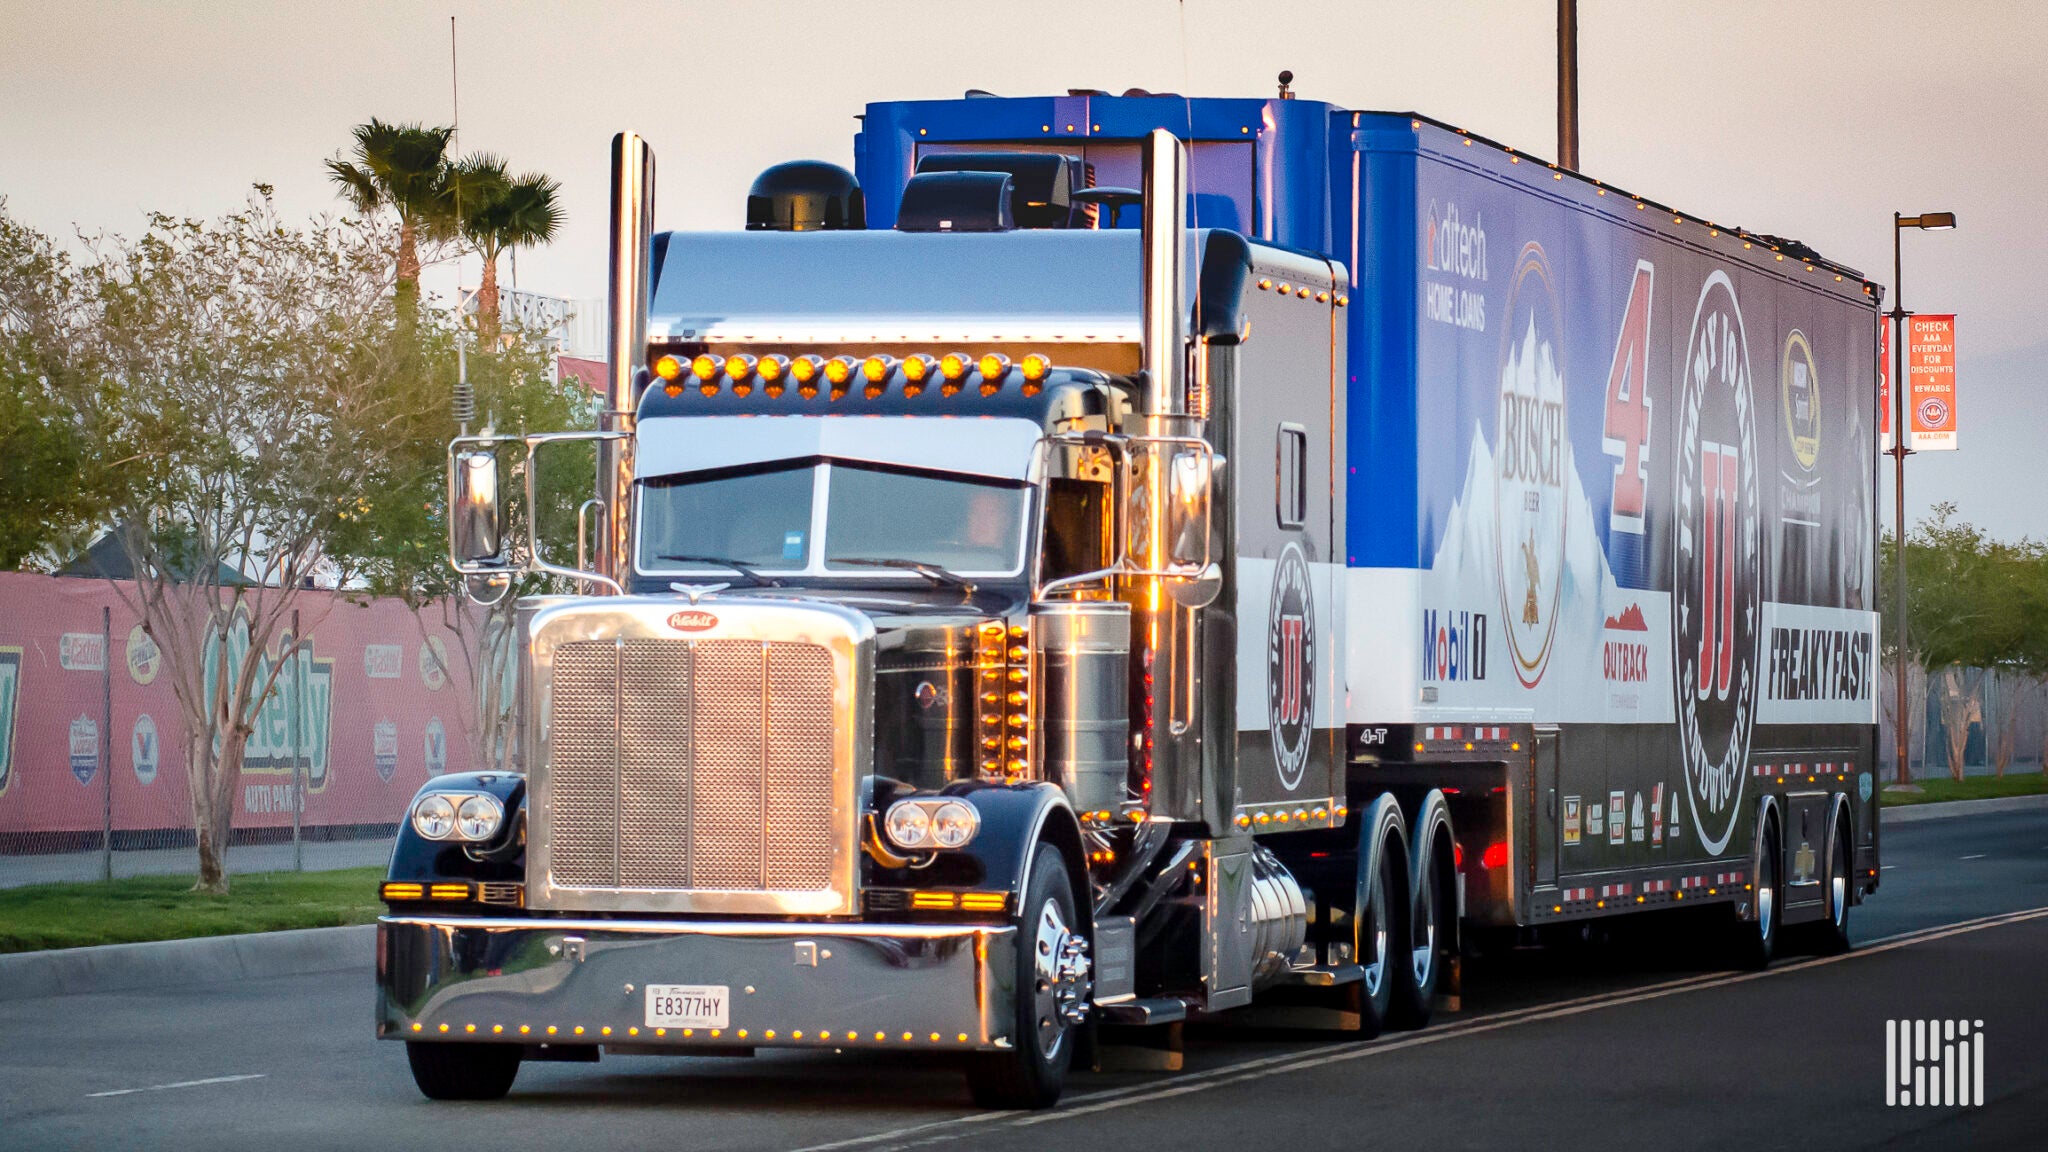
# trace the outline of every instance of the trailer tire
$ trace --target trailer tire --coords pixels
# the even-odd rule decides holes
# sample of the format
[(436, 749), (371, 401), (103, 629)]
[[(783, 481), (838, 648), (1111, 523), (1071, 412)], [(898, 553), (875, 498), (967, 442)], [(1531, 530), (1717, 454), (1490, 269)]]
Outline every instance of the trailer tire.
[(429, 1099), (481, 1101), (501, 1099), (508, 1093), (517, 1076), (522, 1058), (521, 1046), (505, 1044), (442, 1043), (409, 1041), (406, 1046), (409, 1064), (418, 1089)]
[(1752, 895), (1756, 911), (1754, 921), (1733, 918), (1734, 961), (1739, 968), (1761, 970), (1767, 967), (1775, 956), (1782, 931), (1782, 911), (1779, 887), (1781, 870), (1778, 827), (1774, 818), (1767, 818), (1755, 862)]
[(1010, 1050), (975, 1054), (966, 1067), (967, 1082), (975, 1104), (988, 1109), (1041, 1109), (1058, 1102), (1081, 1032), (1080, 1022), (1065, 1015), (1076, 1000), (1084, 1011), (1093, 993), (1088, 941), (1081, 934), (1072, 885), (1059, 848), (1041, 843), (1030, 868), (1018, 914), (1015, 937), (1017, 985)]
[(1848, 951), (1852, 947), (1848, 931), (1849, 910), (1853, 900), (1851, 886), (1854, 882), (1849, 847), (1849, 831), (1846, 821), (1838, 820), (1835, 825), (1828, 872), (1828, 918), (1812, 927), (1812, 937), (1816, 951), (1823, 955), (1837, 955)]

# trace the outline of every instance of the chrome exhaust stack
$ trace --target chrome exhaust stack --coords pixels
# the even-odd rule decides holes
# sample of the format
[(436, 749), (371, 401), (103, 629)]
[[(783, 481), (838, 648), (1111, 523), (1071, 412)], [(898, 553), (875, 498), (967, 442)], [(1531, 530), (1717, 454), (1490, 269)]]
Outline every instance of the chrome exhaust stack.
[(634, 467), (632, 440), (639, 379), (647, 342), (647, 314), (653, 217), (655, 161), (650, 147), (634, 132), (623, 132), (612, 143), (611, 219), (608, 306), (608, 354), (610, 374), (605, 406), (600, 415), (600, 431), (627, 434), (598, 442), (596, 496), (599, 524), (592, 555), (593, 570), (622, 586), (631, 571), (630, 515)]
[(1143, 204), (1141, 240), (1143, 267), (1141, 358), (1146, 375), (1145, 416), (1183, 416), (1187, 411), (1185, 220), (1187, 165), (1185, 149), (1172, 133), (1163, 128), (1151, 130), (1144, 142), (1141, 161)]

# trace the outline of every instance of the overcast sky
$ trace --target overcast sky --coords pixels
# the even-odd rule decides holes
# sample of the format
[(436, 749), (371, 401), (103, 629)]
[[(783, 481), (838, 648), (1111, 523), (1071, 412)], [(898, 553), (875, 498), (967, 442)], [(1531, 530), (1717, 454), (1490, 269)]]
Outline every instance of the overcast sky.
[[(572, 298), (603, 293), (608, 139), (621, 127), (639, 130), (657, 149), (660, 227), (737, 228), (748, 183), (767, 164), (803, 156), (850, 164), (854, 117), (869, 100), (952, 97), (973, 86), (1012, 96), (1133, 87), (1216, 96), (1269, 95), (1278, 70), (1292, 69), (1299, 95), (1357, 108), (1417, 110), (1546, 157), (1554, 153), (1554, 0), (1130, 0), (1087, 6), (1007, 2), (781, 3), (109, 3), (0, 0), (0, 189), (14, 215), (44, 230), (140, 230), (145, 209), (212, 216), (237, 207), (250, 182), (271, 183), (288, 214), (338, 207), (320, 165), (364, 119), (451, 121), (449, 18), (458, 17), (461, 150), (490, 150), (562, 180), (569, 223), (553, 248), (520, 256), (520, 286)], [(1957, 211), (1958, 231), (1907, 235), (1906, 305), (1958, 314), (1961, 450), (1909, 461), (1912, 516), (1939, 499), (2002, 535), (2048, 537), (2048, 220), (2048, 3), (1953, 0), (1943, 3), (1581, 1), (1582, 169), (1604, 180), (1706, 217), (1805, 240), (1825, 254), (1890, 282), (1890, 212)], [(451, 288), (459, 274), (445, 268), (428, 285)]]

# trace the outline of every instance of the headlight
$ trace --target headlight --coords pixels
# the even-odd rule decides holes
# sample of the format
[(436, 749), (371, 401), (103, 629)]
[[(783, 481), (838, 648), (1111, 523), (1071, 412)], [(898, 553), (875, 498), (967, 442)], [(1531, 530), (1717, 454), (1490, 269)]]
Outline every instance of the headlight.
[(979, 814), (971, 804), (957, 799), (910, 799), (896, 802), (888, 811), (883, 823), (889, 839), (900, 848), (911, 850), (956, 849), (968, 844), (979, 830)]
[(897, 846), (908, 849), (928, 848), (931, 834), (931, 821), (930, 814), (923, 805), (915, 801), (902, 801), (892, 805), (887, 814), (885, 824), (889, 837)]
[(487, 841), (497, 834), (503, 818), (503, 807), (495, 797), (483, 794), (474, 794), (463, 800), (456, 811), (456, 828), (461, 838), (470, 841)]
[(418, 833), (429, 840), (442, 840), (449, 836), (456, 824), (456, 807), (446, 795), (430, 794), (417, 802), (412, 815), (412, 823)]
[(948, 801), (939, 805), (932, 811), (930, 821), (930, 836), (936, 846), (949, 849), (958, 848), (970, 841), (978, 830), (978, 813), (970, 805), (957, 801)]

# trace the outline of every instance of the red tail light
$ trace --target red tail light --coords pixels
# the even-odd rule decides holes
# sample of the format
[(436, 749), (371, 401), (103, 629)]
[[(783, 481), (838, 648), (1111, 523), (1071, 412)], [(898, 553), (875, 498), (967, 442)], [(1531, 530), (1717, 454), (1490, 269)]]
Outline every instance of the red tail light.
[(1461, 870), (1463, 866), (1463, 854), (1462, 845), (1454, 842), (1454, 868)]
[(1481, 867), (1489, 869), (1505, 868), (1508, 863), (1508, 854), (1506, 842), (1496, 842), (1487, 847), (1481, 857)]

